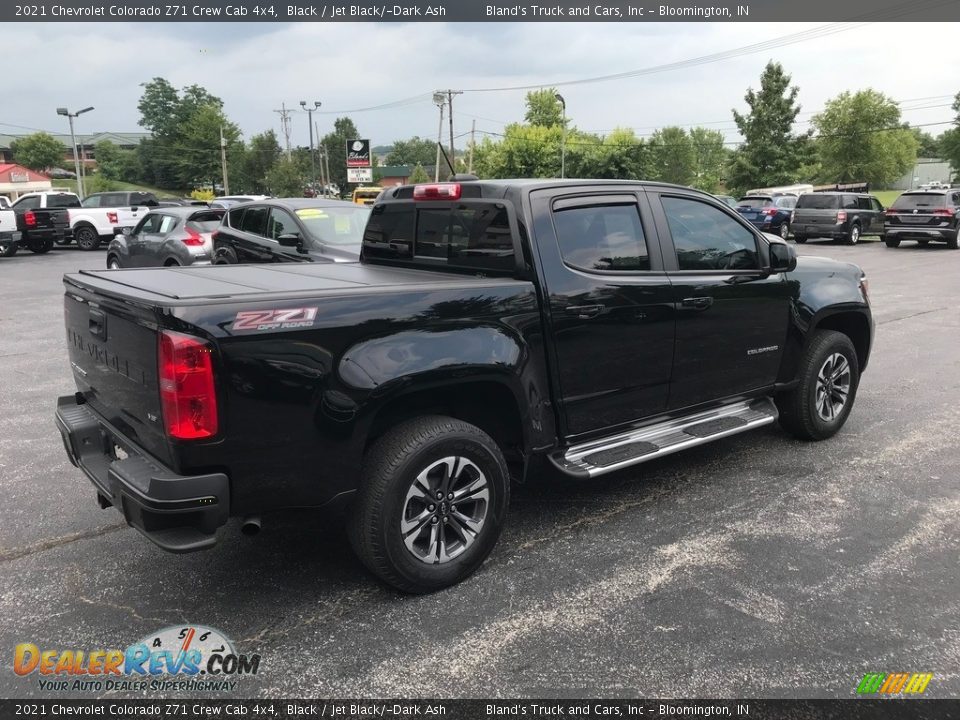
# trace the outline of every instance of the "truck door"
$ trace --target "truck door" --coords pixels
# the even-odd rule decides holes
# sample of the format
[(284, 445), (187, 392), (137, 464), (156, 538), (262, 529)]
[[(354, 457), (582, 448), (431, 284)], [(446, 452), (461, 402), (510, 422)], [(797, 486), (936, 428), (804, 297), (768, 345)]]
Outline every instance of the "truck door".
[(596, 186), (557, 194), (556, 190), (535, 191), (532, 195), (541, 278), (545, 288), (547, 325), (553, 337), (555, 390), (560, 400), (560, 419), (567, 437), (596, 433), (666, 411), (674, 343), (674, 313), (669, 281), (664, 271), (649, 206), (642, 191), (619, 187), (599, 192)]
[(676, 349), (669, 401), (670, 409), (683, 408), (734, 396), (772, 385), (776, 379), (787, 334), (790, 287), (783, 274), (768, 275), (761, 271), (760, 239), (743, 220), (717, 203), (678, 190), (648, 194), (663, 243), (664, 262), (672, 284), (676, 309)]

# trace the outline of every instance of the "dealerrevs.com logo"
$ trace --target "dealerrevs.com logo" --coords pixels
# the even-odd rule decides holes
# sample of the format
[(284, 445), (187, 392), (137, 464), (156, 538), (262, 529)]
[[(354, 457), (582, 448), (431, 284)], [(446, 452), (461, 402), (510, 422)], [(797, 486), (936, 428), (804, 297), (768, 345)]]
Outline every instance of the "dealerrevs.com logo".
[(18, 676), (36, 676), (39, 689), (46, 691), (178, 691), (233, 691), (237, 685), (236, 676), (257, 674), (261, 658), (259, 654), (246, 655), (237, 653), (231, 640), (217, 630), (198, 625), (168, 627), (147, 636), (123, 650), (115, 649), (43, 649), (32, 643), (21, 643), (15, 647), (13, 669)]

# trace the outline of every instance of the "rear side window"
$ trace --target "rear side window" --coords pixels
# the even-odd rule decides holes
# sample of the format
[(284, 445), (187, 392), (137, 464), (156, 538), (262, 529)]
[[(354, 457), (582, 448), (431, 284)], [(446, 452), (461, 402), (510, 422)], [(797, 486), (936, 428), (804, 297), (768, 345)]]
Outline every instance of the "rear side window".
[(52, 194), (47, 196), (47, 207), (52, 208), (78, 208), (82, 206), (77, 196), (69, 194), (63, 193), (61, 194)]
[(797, 209), (821, 209), (826, 210), (839, 208), (840, 197), (836, 195), (828, 195), (813, 193), (807, 193), (799, 197), (797, 204)]
[(242, 218), (246, 208), (235, 208), (237, 209), (230, 210), (227, 215), (227, 220), (226, 224), (231, 227), (238, 229), (242, 226)]
[(392, 203), (375, 206), (362, 237), (365, 257), (401, 259), (413, 262), (422, 259), (432, 264), (443, 263), (450, 267), (474, 270), (512, 271), (515, 267), (513, 238), (506, 207), (483, 203), (465, 203), (450, 207), (422, 207), (415, 203)]
[(892, 207), (899, 210), (906, 209), (942, 208), (946, 206), (946, 195), (939, 193), (917, 193), (915, 194), (904, 194), (899, 196), (894, 202)]
[(264, 206), (258, 207), (247, 207), (243, 217), (239, 229), (246, 232), (258, 235), (264, 235), (268, 213), (268, 208)]
[(858, 205), (859, 209), (864, 210), (874, 210), (870, 197), (858, 197)]
[(175, 217), (168, 215), (162, 215), (161, 218), (158, 232), (161, 234), (167, 234), (173, 230), (177, 223), (177, 219)]
[(554, 222), (561, 254), (566, 264), (582, 270), (593, 271), (650, 271), (650, 261), (645, 238), (637, 207), (632, 204), (617, 205), (598, 205), (557, 210), (554, 215)]
[(856, 196), (848, 195), (844, 195), (842, 198), (842, 209), (858, 209), (858, 201)]
[(157, 202), (155, 198), (151, 193), (137, 192), (132, 192), (129, 199), (130, 205), (145, 206), (157, 206)]

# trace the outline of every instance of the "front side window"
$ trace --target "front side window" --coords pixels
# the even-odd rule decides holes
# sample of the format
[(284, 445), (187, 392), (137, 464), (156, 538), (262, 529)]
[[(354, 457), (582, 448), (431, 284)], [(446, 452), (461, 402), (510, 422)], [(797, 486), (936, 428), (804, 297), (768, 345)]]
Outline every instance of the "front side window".
[(662, 202), (675, 247), (679, 270), (700, 271), (755, 269), (760, 268), (755, 236), (738, 222), (716, 207), (692, 199), (675, 197), (663, 197)]
[(160, 225), (161, 215), (152, 213), (146, 215), (135, 228), (132, 234), (149, 234), (156, 233)]
[(168, 215), (162, 215), (159, 225), (158, 233), (165, 235), (172, 231), (178, 221), (175, 217)]
[(300, 235), (300, 231), (295, 221), (287, 211), (281, 209), (273, 208), (270, 213), (267, 237), (276, 240), (285, 235)]
[(650, 261), (645, 238), (637, 207), (633, 204), (616, 205), (596, 205), (570, 208), (556, 211), (553, 216), (562, 258), (567, 265), (578, 269), (590, 271), (650, 271)]

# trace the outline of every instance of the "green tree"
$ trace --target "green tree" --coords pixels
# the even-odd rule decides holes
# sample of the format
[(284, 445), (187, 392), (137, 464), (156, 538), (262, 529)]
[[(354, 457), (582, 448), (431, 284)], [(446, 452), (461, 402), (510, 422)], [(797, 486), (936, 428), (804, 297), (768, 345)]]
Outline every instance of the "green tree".
[(97, 173), (105, 180), (116, 181), (125, 179), (130, 167), (130, 159), (135, 153), (131, 150), (124, 150), (108, 140), (104, 140), (97, 143), (94, 147), (94, 153), (97, 164)]
[(790, 85), (791, 79), (780, 64), (770, 61), (761, 75), (759, 92), (749, 88), (744, 98), (750, 110), (744, 115), (733, 109), (734, 120), (744, 141), (732, 158), (728, 185), (739, 190), (745, 190), (752, 187), (788, 184), (795, 181), (804, 157), (804, 141), (793, 133), (793, 125), (800, 110), (796, 100), (800, 89)]
[(425, 183), (429, 182), (433, 179), (426, 171), (423, 165), (418, 163), (414, 168), (407, 180), (407, 184)]
[(690, 130), (689, 135), (694, 153), (694, 169), (692, 185), (699, 189), (714, 193), (719, 189), (728, 160), (729, 154), (724, 145), (724, 137), (722, 132), (701, 127), (695, 127)]
[(250, 191), (257, 194), (265, 194), (266, 188), (266, 178), (279, 160), (282, 152), (275, 132), (271, 129), (250, 138), (245, 159), (244, 174), (247, 179)]
[(399, 140), (394, 143), (392, 150), (386, 155), (386, 165), (404, 165), (411, 166), (419, 164), (425, 168), (435, 163), (436, 149), (436, 141), (415, 136), (407, 140)]
[[(496, 142), (486, 137), (475, 149), (474, 165), (480, 177), (493, 178), (526, 177), (535, 178), (560, 177), (562, 131), (560, 126), (549, 127), (514, 123), (505, 127), (502, 139)], [(568, 132), (568, 143), (573, 140)]]
[(844, 92), (826, 103), (823, 111), (812, 118), (817, 132), (822, 178), (826, 182), (854, 182), (861, 181), (880, 186), (888, 185), (914, 165), (917, 156), (918, 142), (916, 135), (909, 129), (902, 127), (899, 108), (895, 101), (872, 89), (852, 93)]
[(11, 145), (14, 162), (35, 171), (42, 171), (63, 163), (66, 149), (64, 145), (49, 134), (44, 132), (38, 132), (14, 141)]
[(563, 124), (563, 109), (562, 104), (557, 98), (556, 88), (546, 88), (540, 90), (528, 92), (526, 96), (526, 107), (525, 120), (526, 124), (550, 128)]
[(219, 183), (222, 179), (221, 142), (221, 130), (226, 144), (228, 158), (240, 141), (240, 132), (238, 127), (226, 119), (219, 105), (213, 103), (192, 108), (191, 114), (184, 119), (179, 132), (178, 143), (175, 147), (179, 153), (176, 164), (178, 180), (181, 185), (188, 186), (212, 183)]
[(334, 130), (323, 137), (320, 144), (328, 155), (328, 161), (330, 172), (330, 182), (338, 187), (341, 193), (347, 191), (346, 154), (346, 142), (350, 139), (356, 139), (360, 137), (359, 132), (352, 120), (348, 116), (335, 119)]
[(682, 127), (666, 127), (656, 131), (651, 138), (649, 145), (651, 150), (653, 179), (687, 186), (692, 185), (696, 177), (696, 153), (691, 138)]
[(924, 158), (939, 158), (941, 153), (940, 138), (936, 137), (920, 128), (914, 127), (910, 129), (918, 143), (917, 156)]
[(617, 128), (604, 138), (582, 133), (575, 133), (572, 143), (568, 141), (567, 160), (568, 176), (573, 177), (613, 179), (644, 179), (650, 175), (650, 158), (649, 147), (630, 129)]
[(940, 142), (941, 156), (949, 162), (954, 174), (954, 180), (960, 180), (960, 92), (958, 92), (955, 97), (952, 107), (955, 112), (954, 126), (942, 134), (940, 138)]
[(284, 157), (277, 161), (266, 177), (266, 185), (272, 195), (279, 197), (302, 197), (305, 184), (305, 179), (296, 163), (291, 159)]

